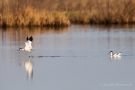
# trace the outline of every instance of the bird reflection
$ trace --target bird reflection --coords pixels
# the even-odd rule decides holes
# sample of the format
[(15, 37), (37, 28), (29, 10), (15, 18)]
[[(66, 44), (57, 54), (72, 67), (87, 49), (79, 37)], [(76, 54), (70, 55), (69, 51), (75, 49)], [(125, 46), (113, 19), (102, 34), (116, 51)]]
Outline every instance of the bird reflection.
[(121, 60), (121, 56), (117, 57), (110, 57), (110, 60)]
[(28, 79), (33, 78), (33, 66), (32, 68), (33, 64), (31, 61), (27, 61), (25, 62), (24, 63), (25, 68), (27, 75), (27, 77), (30, 78)]
[(27, 60), (29, 61), (26, 61), (22, 63), (25, 69), (27, 76), (28, 79), (32, 79), (33, 77), (33, 62), (31, 60)]

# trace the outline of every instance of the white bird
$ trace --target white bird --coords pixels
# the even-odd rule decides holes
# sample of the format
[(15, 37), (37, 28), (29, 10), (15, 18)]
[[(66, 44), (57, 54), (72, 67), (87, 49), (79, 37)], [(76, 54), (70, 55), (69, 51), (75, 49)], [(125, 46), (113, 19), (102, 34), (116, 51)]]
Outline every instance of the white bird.
[(27, 36), (25, 44), (25, 48), (19, 48), (19, 50), (24, 51), (26, 51), (31, 52), (32, 48), (32, 44), (31, 46), (33, 39), (32, 35), (29, 39)]
[(123, 52), (113, 54), (113, 51), (110, 51), (110, 56), (113, 57), (121, 57), (122, 53)]

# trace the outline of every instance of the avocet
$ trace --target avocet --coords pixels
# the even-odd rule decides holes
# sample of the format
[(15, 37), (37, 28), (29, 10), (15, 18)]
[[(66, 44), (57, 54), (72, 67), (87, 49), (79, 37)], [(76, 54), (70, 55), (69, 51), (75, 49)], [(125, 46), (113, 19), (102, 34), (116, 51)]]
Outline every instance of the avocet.
[(29, 39), (28, 37), (26, 38), (25, 47), (23, 48), (19, 48), (19, 50), (24, 51), (26, 51), (31, 52), (32, 48), (32, 44), (31, 46), (33, 39), (32, 35)]
[(122, 53), (123, 52), (117, 53), (114, 54), (113, 51), (110, 51), (110, 56), (113, 57), (121, 57)]

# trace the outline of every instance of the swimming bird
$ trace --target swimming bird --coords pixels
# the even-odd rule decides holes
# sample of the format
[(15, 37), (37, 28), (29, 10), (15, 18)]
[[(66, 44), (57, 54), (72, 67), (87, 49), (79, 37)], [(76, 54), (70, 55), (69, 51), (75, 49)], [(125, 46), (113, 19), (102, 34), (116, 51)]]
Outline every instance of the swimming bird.
[(27, 36), (25, 44), (25, 48), (19, 48), (19, 50), (24, 51), (26, 51), (31, 52), (32, 48), (32, 44), (31, 46), (33, 39), (32, 35), (29, 39)]
[(121, 57), (122, 53), (123, 52), (117, 53), (114, 54), (113, 51), (110, 51), (110, 56), (113, 57)]

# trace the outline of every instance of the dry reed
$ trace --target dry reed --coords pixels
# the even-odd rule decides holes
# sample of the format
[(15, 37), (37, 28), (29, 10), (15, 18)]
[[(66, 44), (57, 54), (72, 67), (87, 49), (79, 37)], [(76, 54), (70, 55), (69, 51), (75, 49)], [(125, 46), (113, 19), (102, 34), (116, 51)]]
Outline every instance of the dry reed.
[(5, 15), (0, 14), (0, 19), (1, 17), (0, 22), (1, 22), (0, 25), (1, 26), (7, 27), (12, 26), (69, 26), (70, 24), (70, 22), (65, 13), (61, 12), (39, 12), (30, 7), (26, 7), (25, 9), (20, 12), (18, 12), (14, 15), (13, 13), (9, 13), (3, 14)]
[(91, 24), (89, 23), (108, 24), (114, 24), (131, 23), (135, 23), (135, 0), (70, 0), (66, 1), (62, 0), (41, 0), (37, 1), (31, 0), (21, 0), (0, 0), (0, 26), (69, 26), (71, 22), (72, 23)]

